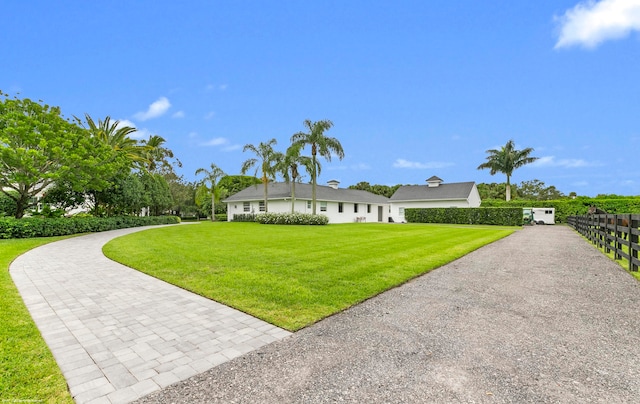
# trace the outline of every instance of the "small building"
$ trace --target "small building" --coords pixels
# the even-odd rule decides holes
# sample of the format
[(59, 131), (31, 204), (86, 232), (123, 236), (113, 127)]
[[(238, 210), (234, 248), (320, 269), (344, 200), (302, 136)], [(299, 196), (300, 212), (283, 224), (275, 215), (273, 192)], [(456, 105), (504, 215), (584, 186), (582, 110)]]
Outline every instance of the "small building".
[(390, 199), (390, 218), (395, 222), (406, 222), (404, 213), (406, 208), (442, 208), (453, 207), (470, 208), (479, 207), (481, 202), (480, 196), (475, 182), (444, 183), (438, 176), (433, 176), (426, 180), (427, 185), (408, 185), (399, 187)]
[[(326, 215), (331, 223), (370, 222), (387, 222), (389, 215), (389, 198), (361, 190), (339, 188), (339, 181), (328, 181), (327, 186), (317, 185), (316, 190), (316, 213)], [(235, 214), (257, 214), (265, 212), (264, 199), (264, 188), (262, 184), (249, 186), (249, 187), (221, 201), (227, 204), (227, 213), (228, 221), (232, 221)], [(274, 182), (268, 184), (267, 194), (268, 212), (279, 213), (291, 213), (292, 207), (292, 183)], [(295, 183), (295, 201), (294, 212), (312, 214), (312, 185), (304, 183)]]

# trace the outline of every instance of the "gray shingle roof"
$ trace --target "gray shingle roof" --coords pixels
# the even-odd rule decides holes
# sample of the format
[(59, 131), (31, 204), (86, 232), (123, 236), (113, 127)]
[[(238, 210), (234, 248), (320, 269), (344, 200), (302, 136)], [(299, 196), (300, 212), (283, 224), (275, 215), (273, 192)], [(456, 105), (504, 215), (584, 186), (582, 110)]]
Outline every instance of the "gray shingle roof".
[[(316, 199), (320, 201), (350, 202), (359, 203), (371, 203), (384, 204), (389, 203), (389, 199), (383, 196), (374, 194), (366, 191), (340, 188), (336, 189), (327, 186), (317, 185), (316, 193)], [(221, 202), (257, 201), (264, 199), (264, 189), (262, 184), (257, 185), (253, 185), (229, 197)], [(289, 199), (291, 196), (291, 184), (280, 182), (268, 183), (268, 200), (276, 200)], [(295, 184), (296, 199), (305, 200), (312, 200), (312, 184), (300, 183)]]
[(475, 183), (473, 182), (463, 182), (459, 183), (440, 184), (438, 187), (430, 187), (427, 185), (411, 185), (401, 186), (390, 198), (391, 202), (404, 201), (442, 200), (446, 200), (467, 199), (471, 192)]

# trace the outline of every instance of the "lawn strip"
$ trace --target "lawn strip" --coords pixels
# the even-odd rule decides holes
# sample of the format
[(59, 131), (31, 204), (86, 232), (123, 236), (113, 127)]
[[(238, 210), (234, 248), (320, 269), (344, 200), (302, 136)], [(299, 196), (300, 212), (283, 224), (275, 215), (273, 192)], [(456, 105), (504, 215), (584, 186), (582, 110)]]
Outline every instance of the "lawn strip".
[(9, 264), (17, 257), (32, 248), (63, 238), (44, 238), (0, 240), (0, 388), (0, 402), (23, 402), (74, 403), (68, 391), (66, 382), (57, 364), (30, 315), (8, 271)]

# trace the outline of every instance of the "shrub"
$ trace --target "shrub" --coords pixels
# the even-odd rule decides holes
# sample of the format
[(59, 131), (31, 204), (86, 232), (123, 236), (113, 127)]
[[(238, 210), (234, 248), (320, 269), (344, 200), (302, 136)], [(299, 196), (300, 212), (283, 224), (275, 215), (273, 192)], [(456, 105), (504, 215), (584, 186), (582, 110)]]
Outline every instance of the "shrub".
[(318, 215), (295, 213), (266, 213), (257, 215), (255, 221), (264, 224), (302, 225), (326, 225), (329, 221), (328, 217), (324, 215)]
[(522, 225), (523, 215), (522, 208), (407, 208), (405, 211), (405, 217), (408, 223), (432, 223), (455, 224), (474, 224), (493, 225), (516, 226)]
[(92, 217), (48, 218), (24, 218), (20, 219), (10, 218), (0, 218), (0, 239), (42, 237), (50, 237), (112, 230), (124, 228), (137, 227), (150, 225), (171, 224), (175, 224), (180, 222), (179, 218), (175, 216), (155, 216), (149, 217), (123, 216), (106, 218)]
[(254, 214), (235, 214), (232, 219), (232, 221), (237, 222), (255, 222), (256, 220), (256, 215)]

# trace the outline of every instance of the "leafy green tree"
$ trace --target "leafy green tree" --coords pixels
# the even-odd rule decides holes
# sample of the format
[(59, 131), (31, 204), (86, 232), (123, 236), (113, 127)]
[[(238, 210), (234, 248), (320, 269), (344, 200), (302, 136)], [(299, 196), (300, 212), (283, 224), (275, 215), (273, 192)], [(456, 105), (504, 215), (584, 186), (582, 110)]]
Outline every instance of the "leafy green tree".
[(15, 218), (21, 218), (29, 207), (34, 205), (36, 196), (58, 181), (67, 181), (74, 190), (82, 190), (87, 188), (102, 189), (108, 186), (108, 179), (119, 168), (111, 150), (88, 135), (84, 129), (62, 117), (60, 108), (34, 102), (29, 99), (9, 99), (6, 94), (0, 93), (3, 98), (0, 103), (0, 191), (16, 202)]
[(489, 155), (486, 157), (487, 161), (476, 168), (479, 169), (490, 169), (490, 174), (494, 175), (499, 172), (506, 175), (506, 199), (508, 202), (511, 198), (511, 188), (510, 179), (514, 170), (532, 162), (539, 158), (529, 156), (535, 150), (532, 148), (526, 148), (522, 150), (516, 150), (513, 140), (509, 140), (506, 144), (499, 149), (491, 149), (486, 151)]
[(160, 216), (171, 207), (173, 201), (169, 186), (165, 178), (161, 174), (155, 173), (148, 173), (146, 172), (139, 175), (143, 186), (145, 195), (145, 202), (151, 216)]
[(238, 175), (227, 175), (218, 182), (218, 186), (225, 189), (228, 196), (234, 194), (243, 190), (250, 186), (254, 185), (258, 185), (262, 183), (262, 181), (254, 176)]
[(325, 136), (324, 132), (330, 129), (334, 124), (329, 120), (322, 120), (313, 122), (308, 119), (302, 122), (309, 132), (299, 132), (293, 135), (291, 139), (292, 144), (298, 144), (303, 148), (307, 145), (311, 146), (312, 169), (311, 173), (312, 189), (312, 214), (316, 215), (316, 192), (319, 163), (316, 156), (320, 155), (330, 162), (332, 153), (336, 155), (341, 161), (344, 157), (344, 152), (341, 144), (338, 139)]
[(561, 199), (565, 197), (563, 193), (557, 190), (555, 186), (551, 186), (547, 187), (544, 182), (537, 179), (527, 181), (523, 181), (518, 187), (518, 196), (523, 199), (538, 200), (552, 200)]
[(305, 167), (306, 171), (309, 172), (313, 169), (312, 166), (313, 163), (310, 157), (301, 155), (302, 148), (300, 144), (292, 144), (287, 150), (278, 164), (276, 168), (279, 173), (281, 173), (285, 181), (291, 184), (291, 213), (295, 213), (295, 203), (296, 199), (295, 194), (295, 185), (301, 178), (298, 168), (301, 166)]
[(211, 221), (215, 221), (215, 204), (216, 184), (222, 177), (226, 175), (222, 169), (221, 169), (213, 163), (210, 164), (210, 171), (204, 168), (200, 168), (196, 170), (195, 175), (205, 174), (204, 182), (208, 181), (210, 183), (211, 201)]
[(272, 147), (278, 143), (274, 137), (266, 143), (262, 142), (257, 145), (250, 144), (246, 144), (243, 149), (243, 152), (250, 151), (257, 156), (255, 158), (251, 158), (243, 162), (241, 169), (241, 173), (244, 175), (250, 169), (256, 165), (254, 176), (257, 176), (258, 169), (262, 172), (261, 178), (264, 188), (264, 200), (265, 212), (268, 212), (268, 182), (276, 177), (276, 168), (283, 156), (281, 152), (276, 152)]
[(372, 187), (369, 182), (363, 181), (361, 181), (354, 185), (351, 185), (347, 188), (351, 189), (360, 190), (364, 191), (371, 192)]
[(175, 214), (182, 217), (196, 214), (198, 210), (195, 201), (195, 195), (197, 184), (193, 182), (186, 182), (183, 177), (176, 174), (173, 171), (163, 174), (163, 176), (167, 182), (173, 203), (170, 208)]

